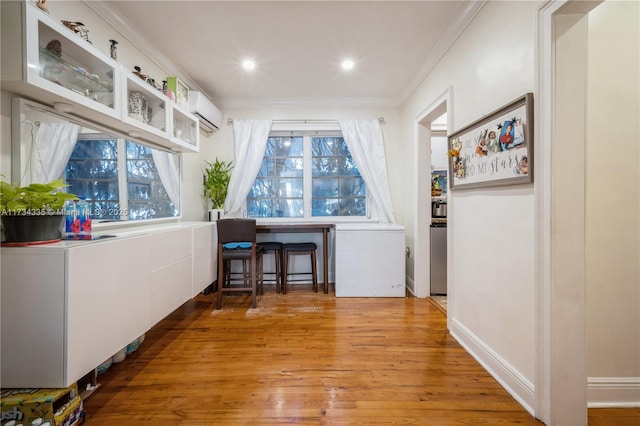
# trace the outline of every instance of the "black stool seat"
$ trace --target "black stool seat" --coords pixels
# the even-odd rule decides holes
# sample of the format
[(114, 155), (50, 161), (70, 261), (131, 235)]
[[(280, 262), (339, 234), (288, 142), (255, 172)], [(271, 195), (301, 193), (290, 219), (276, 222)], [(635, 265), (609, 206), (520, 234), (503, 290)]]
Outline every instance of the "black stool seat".
[(264, 278), (264, 281), (274, 282), (276, 286), (276, 292), (280, 293), (283, 283), (282, 272), (283, 264), (282, 255), (283, 243), (274, 241), (266, 241), (257, 243), (258, 248), (260, 248), (266, 253), (274, 253), (274, 261), (275, 271), (265, 271), (262, 273), (266, 276), (267, 275), (273, 275), (273, 279), (268, 279)]
[(258, 246), (263, 248), (263, 250), (282, 250), (283, 243), (277, 242), (260, 242), (259, 241)]
[[(316, 254), (317, 244), (312, 242), (301, 242), (297, 243), (284, 243), (282, 248), (284, 268), (283, 275), (283, 293), (287, 294), (287, 286), (289, 281), (296, 281), (289, 279), (289, 276), (296, 275), (311, 275), (314, 292), (318, 291), (317, 279)], [(295, 256), (298, 255), (306, 255), (310, 256), (311, 266), (311, 272), (301, 272), (295, 273), (289, 271), (290, 256)]]
[(286, 251), (305, 251), (316, 250), (317, 248), (317, 244), (310, 242), (307, 242), (303, 243), (287, 243), (283, 244), (283, 250)]

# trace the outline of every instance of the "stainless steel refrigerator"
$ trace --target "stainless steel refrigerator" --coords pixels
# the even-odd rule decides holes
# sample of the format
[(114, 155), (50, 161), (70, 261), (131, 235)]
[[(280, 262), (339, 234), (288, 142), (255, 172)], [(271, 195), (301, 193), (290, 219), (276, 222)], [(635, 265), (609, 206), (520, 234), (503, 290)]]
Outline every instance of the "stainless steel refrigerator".
[(430, 293), (433, 295), (447, 295), (447, 231), (446, 224), (439, 224), (432, 224), (430, 228), (430, 245), (431, 249), (430, 276)]

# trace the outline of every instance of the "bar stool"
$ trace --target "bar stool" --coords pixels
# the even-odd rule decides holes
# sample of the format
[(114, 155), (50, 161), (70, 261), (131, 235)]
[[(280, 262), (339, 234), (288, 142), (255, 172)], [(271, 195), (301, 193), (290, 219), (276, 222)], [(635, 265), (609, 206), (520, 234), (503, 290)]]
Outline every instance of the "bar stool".
[(283, 244), (279, 242), (258, 242), (257, 246), (262, 248), (264, 254), (274, 254), (274, 258), (275, 272), (263, 271), (263, 275), (272, 275), (275, 277), (273, 279), (269, 279), (263, 278), (263, 282), (275, 282), (277, 294), (278, 292), (279, 294), (283, 285), (282, 272), (282, 256)]
[[(223, 293), (234, 292), (250, 292), (252, 299), (251, 308), (256, 308), (256, 301), (258, 290), (262, 295), (263, 284), (262, 269), (262, 249), (256, 245), (256, 221), (252, 219), (219, 219), (217, 223), (218, 247), (218, 285), (216, 309), (221, 309)], [(231, 261), (242, 261), (243, 270), (242, 279), (234, 281), (231, 272)], [(251, 272), (247, 275), (246, 270), (247, 262)]]
[[(313, 286), (314, 292), (318, 291), (317, 277), (316, 256), (317, 244), (310, 242), (304, 242), (302, 243), (287, 243), (283, 244), (283, 258), (284, 262), (283, 275), (283, 293), (286, 294), (287, 290), (287, 285), (289, 281), (302, 281), (300, 280), (289, 280), (289, 275), (312, 275)], [(296, 272), (298, 273), (289, 272), (290, 256), (295, 256), (297, 255), (306, 255), (310, 256), (311, 264), (311, 272)]]

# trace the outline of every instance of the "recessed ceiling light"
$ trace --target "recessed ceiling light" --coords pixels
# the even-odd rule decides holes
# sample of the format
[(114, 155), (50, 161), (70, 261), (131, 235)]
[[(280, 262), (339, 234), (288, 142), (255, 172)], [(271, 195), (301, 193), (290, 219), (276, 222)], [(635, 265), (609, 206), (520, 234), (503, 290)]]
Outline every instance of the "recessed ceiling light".
[(354, 61), (350, 59), (346, 59), (342, 61), (341, 66), (343, 70), (348, 71), (353, 69), (355, 65)]
[(255, 69), (256, 65), (254, 61), (249, 59), (242, 61), (242, 67), (246, 70), (250, 71)]

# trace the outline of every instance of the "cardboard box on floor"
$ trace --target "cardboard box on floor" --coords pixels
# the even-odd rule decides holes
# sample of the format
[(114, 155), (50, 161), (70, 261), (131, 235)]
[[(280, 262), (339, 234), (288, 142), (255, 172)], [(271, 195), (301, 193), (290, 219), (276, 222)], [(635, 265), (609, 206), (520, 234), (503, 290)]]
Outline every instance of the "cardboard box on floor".
[(0, 396), (1, 420), (3, 425), (14, 419), (17, 424), (30, 425), (33, 420), (41, 418), (45, 424), (48, 420), (52, 426), (70, 426), (79, 425), (82, 418), (82, 401), (78, 392), (77, 383), (67, 388), (55, 389), (2, 389)]

